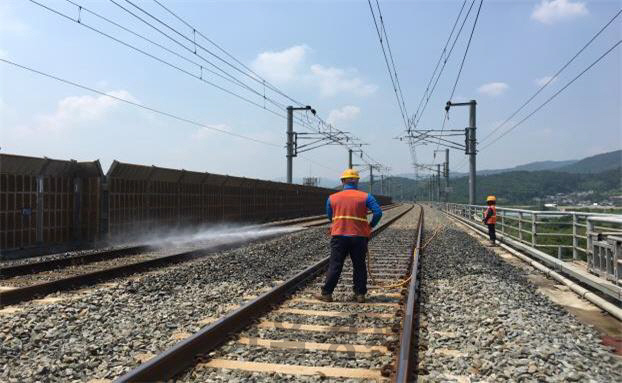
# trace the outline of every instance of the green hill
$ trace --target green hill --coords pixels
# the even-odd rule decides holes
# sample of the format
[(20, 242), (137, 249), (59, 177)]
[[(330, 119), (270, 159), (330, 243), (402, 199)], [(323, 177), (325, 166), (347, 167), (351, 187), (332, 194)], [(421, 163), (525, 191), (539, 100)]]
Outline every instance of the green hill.
[[(535, 198), (543, 198), (548, 195), (586, 191), (594, 191), (594, 198), (598, 199), (613, 194), (620, 194), (622, 190), (621, 167), (594, 174), (590, 173), (569, 173), (558, 171), (518, 171), (482, 176), (477, 177), (477, 201), (483, 202), (488, 194), (493, 194), (497, 196), (500, 203), (513, 205), (522, 204), (532, 204)], [(417, 200), (427, 200), (429, 195), (428, 179), (415, 180), (402, 177), (393, 177), (385, 182), (385, 195), (387, 190), (387, 182), (391, 184), (391, 195), (394, 199)], [(468, 202), (468, 177), (450, 178), (450, 186), (452, 190), (449, 196), (450, 201), (464, 203)], [(380, 194), (380, 187), (379, 182), (374, 182), (373, 194)], [(363, 182), (359, 185), (361, 190), (368, 191), (368, 182)]]
[(571, 164), (557, 168), (556, 171), (571, 173), (594, 173), (592, 174), (600, 173), (604, 171), (616, 169), (622, 167), (622, 150), (618, 150), (611, 152), (605, 153), (585, 158), (581, 160)]

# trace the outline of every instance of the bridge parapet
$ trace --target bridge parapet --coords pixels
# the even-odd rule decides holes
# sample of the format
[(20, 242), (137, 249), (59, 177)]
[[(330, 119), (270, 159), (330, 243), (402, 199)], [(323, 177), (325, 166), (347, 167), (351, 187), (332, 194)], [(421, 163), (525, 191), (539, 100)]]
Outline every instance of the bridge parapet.
[[(542, 211), (497, 207), (497, 229), (498, 239), (538, 259), (554, 269), (590, 285), (618, 301), (622, 301), (622, 215), (572, 211)], [(436, 207), (459, 218), (473, 226), (484, 228), (482, 221), (486, 206), (450, 203), (435, 203)]]

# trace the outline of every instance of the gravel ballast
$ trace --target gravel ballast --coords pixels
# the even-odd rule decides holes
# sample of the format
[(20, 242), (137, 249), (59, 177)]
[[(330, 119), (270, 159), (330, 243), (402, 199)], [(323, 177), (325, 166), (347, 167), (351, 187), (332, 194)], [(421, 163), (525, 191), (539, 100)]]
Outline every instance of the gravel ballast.
[[(449, 225), (426, 248), (421, 259), (421, 307), (418, 374), (421, 381), (480, 381), (607, 382), (622, 381), (622, 363), (600, 341), (600, 334), (591, 327), (580, 322), (573, 316), (539, 292), (534, 284), (527, 279), (526, 271), (508, 264), (457, 226)], [(448, 218), (438, 211), (425, 208), (425, 229), (428, 236), (436, 228), (448, 223)]]
[[(150, 357), (164, 350), (245, 302), (252, 296), (272, 287), (328, 255), (328, 239), (325, 226), (289, 234), (277, 238), (231, 250), (218, 252), (207, 257), (128, 278), (121, 278), (93, 288), (86, 294), (59, 293), (50, 296), (63, 299), (53, 304), (39, 304), (31, 302), (15, 306), (16, 312), (0, 315), (0, 381), (16, 383), (42, 381), (62, 382), (117, 378)], [(398, 208), (385, 212), (387, 219), (403, 209)]]
[[(284, 310), (290, 309), (305, 310), (305, 314), (284, 313), (278, 311), (268, 312), (260, 321), (285, 322), (273, 328), (251, 326), (224, 345), (208, 355), (208, 359), (222, 359), (251, 362), (272, 363), (299, 366), (338, 367), (360, 369), (373, 369), (378, 373), (381, 368), (390, 364), (395, 356), (391, 353), (370, 352), (366, 353), (331, 352), (307, 349), (303, 350), (287, 350), (246, 345), (237, 341), (238, 336), (246, 338), (259, 338), (263, 340), (280, 341), (310, 342), (328, 344), (350, 344), (366, 346), (386, 346), (397, 343), (400, 335), (392, 332), (390, 328), (401, 322), (396, 312), (399, 308), (399, 297), (381, 295), (385, 293), (395, 294), (396, 289), (382, 290), (370, 289), (367, 299), (368, 303), (392, 303), (391, 305), (381, 304), (363, 305), (350, 302), (352, 281), (351, 276), (342, 275), (338, 287), (333, 296), (334, 302), (328, 303), (316, 301), (298, 301), (312, 298), (313, 293), (319, 293), (319, 287), (324, 280), (324, 276), (319, 277), (281, 306)], [(268, 382), (278, 381), (333, 382), (360, 382), (360, 379), (339, 379), (323, 377), (320, 372), (313, 376), (245, 372), (226, 369), (204, 367), (200, 364), (181, 375), (179, 380), (185, 382), (207, 381), (211, 382), (228, 381), (245, 381)], [(376, 236), (370, 243), (370, 251), (378, 258), (400, 256), (409, 257), (412, 252), (416, 224), (419, 209), (415, 208), (395, 223)], [(301, 329), (298, 325), (341, 326), (347, 332), (308, 331)], [(347, 315), (335, 317), (318, 315), (311, 314), (317, 310), (327, 312), (339, 312)], [(374, 329), (371, 333), (353, 333), (348, 331), (359, 328)], [(344, 273), (352, 272), (351, 262), (347, 259), (344, 268)], [(404, 271), (408, 262), (403, 262), (400, 271)], [(388, 318), (378, 317), (377, 314), (390, 314)], [(377, 271), (389, 271), (378, 265)]]

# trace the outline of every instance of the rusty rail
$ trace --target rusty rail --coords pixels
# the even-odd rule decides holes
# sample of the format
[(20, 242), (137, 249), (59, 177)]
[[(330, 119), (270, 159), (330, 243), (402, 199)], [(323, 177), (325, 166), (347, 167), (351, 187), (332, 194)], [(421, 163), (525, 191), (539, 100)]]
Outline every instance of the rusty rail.
[[(246, 304), (215, 322), (205, 327), (192, 336), (176, 344), (172, 347), (134, 369), (117, 379), (114, 383), (129, 382), (147, 382), (167, 380), (182, 372), (189, 367), (194, 364), (196, 356), (208, 353), (225, 342), (232, 334), (240, 331), (260, 316), (270, 311), (276, 305), (282, 302), (286, 297), (325, 270), (330, 257), (326, 257), (283, 283)], [(411, 206), (383, 223), (373, 231), (372, 237), (378, 234), (411, 210), (414, 206)]]
[(421, 208), (419, 217), (416, 243), (413, 250), (413, 262), (411, 267), (410, 282), (408, 289), (408, 296), (404, 312), (404, 316), (401, 336), (400, 341), (399, 355), (396, 364), (395, 383), (405, 383), (412, 380), (411, 378), (416, 366), (417, 341), (418, 335), (416, 329), (416, 325), (418, 321), (417, 304), (419, 292), (419, 281), (418, 277), (419, 263), (419, 259), (423, 234), (424, 219), (423, 208)]

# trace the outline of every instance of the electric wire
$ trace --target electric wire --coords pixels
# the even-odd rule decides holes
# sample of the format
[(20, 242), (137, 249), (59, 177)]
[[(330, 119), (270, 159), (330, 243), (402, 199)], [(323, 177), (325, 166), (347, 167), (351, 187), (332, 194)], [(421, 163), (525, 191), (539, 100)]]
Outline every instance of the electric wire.
[(547, 99), (535, 109), (525, 117), (507, 130), (492, 141), (485, 145), (481, 150), (483, 150), (487, 148), (508, 134), (523, 123), (532, 116), (540, 110), (560, 94), (578, 79), (581, 77), (605, 57), (613, 51), (617, 47), (622, 43), (622, 39), (617, 41), (614, 45), (602, 54), (599, 58), (594, 61), (587, 67), (555, 93)]
[[(483, 4), (483, 0), (480, 0), (480, 2), (471, 31), (459, 69), (452, 89), (451, 94), (448, 100), (450, 101), (452, 100), (459, 82), (465, 61), (469, 51), (473, 36), (479, 17), (481, 9)], [(447, 122), (449, 118), (448, 111), (446, 111), (443, 121), (441, 129), (440, 135), (442, 135), (445, 128)], [(437, 149), (439, 149), (441, 141), (441, 137), (439, 136), (436, 148), (434, 152), (434, 157), (435, 159)]]
[(476, 0), (473, 0), (468, 10), (454, 39), (451, 47), (449, 51), (442, 64), (441, 69), (435, 80), (431, 90), (428, 94), (426, 98), (425, 102), (420, 113), (416, 119), (414, 126), (418, 126), (421, 119), (437, 86), (441, 76), (461, 34), (464, 27), (471, 13)]
[(396, 98), (404, 124), (407, 130), (409, 125), (408, 126), (407, 117), (403, 109), (398, 92), (397, 87), (390, 65), (386, 50), (383, 43), (382, 34), (378, 24), (374, 10), (372, 5), (371, 0), (368, 0), (370, 10), (374, 24), (379, 40), (381, 48), (390, 78)]
[(168, 112), (119, 97), (73, 81), (23, 65), (6, 59), (0, 58), (0, 62), (11, 65), (20, 69), (46, 77), (68, 85), (92, 92), (133, 106), (142, 109), (161, 115), (183, 122), (200, 127), (215, 131), (235, 137), (274, 147), (282, 148), (282, 145), (277, 144), (261, 140), (208, 125)]
[(456, 79), (453, 86), (451, 94), (449, 100), (452, 100), (456, 90), (463, 68), (465, 61), (469, 51), (475, 29), (478, 22), (479, 17), (481, 9), (483, 4), (483, 0), (480, 0), (480, 2), (475, 18), (471, 32), (468, 40), (462, 60), (459, 69)]
[(408, 113), (404, 97), (402, 91), (401, 86), (398, 75), (391, 48), (388, 35), (385, 28), (385, 25), (379, 2), (379, 0), (376, 0), (377, 7), (379, 16), (380, 22), (387, 46), (387, 51), (388, 49), (390, 59), (399, 93), (399, 97), (401, 101), (405, 115), (408, 116)]
[[(194, 45), (195, 49), (194, 54), (197, 55), (196, 48), (198, 47), (237, 71), (256, 81), (283, 96), (300, 106), (305, 105), (300, 102), (288, 96), (261, 77), (256, 78), (258, 75), (210, 39), (203, 34), (199, 32), (199, 35), (205, 39), (234, 60), (239, 63), (247, 70), (253, 73), (254, 76), (247, 73), (211, 51), (187, 36), (133, 2), (129, 0), (124, 0), (128, 3), (148, 16)], [(150, 23), (121, 5), (114, 0), (110, 0), (111, 2), (140, 20), (183, 47), (189, 51), (188, 47), (180, 43)], [(193, 34), (197, 33), (196, 28), (191, 25), (157, 0), (153, 0), (160, 6), (185, 25), (193, 30)], [(330, 137), (330, 133), (323, 132), (320, 127), (317, 132), (326, 136), (334, 142), (346, 147), (350, 147), (339, 140)], [(310, 130), (314, 130), (312, 126), (296, 115), (295, 118), (299, 124)], [(319, 121), (319, 125), (326, 128), (335, 129), (320, 117), (315, 114), (315, 118)], [(278, 104), (279, 107), (286, 108), (284, 104)], [(338, 133), (346, 134), (337, 129)], [(260, 95), (257, 91), (256, 94)]]
[(426, 88), (420, 100), (417, 108), (414, 115), (415, 120), (419, 114), (420, 109), (434, 79), (437, 71), (446, 51), (453, 34), (467, 2), (467, 0), (464, 0), (461, 7), (459, 12), (455, 20), (449, 35), (446, 41), (440, 56), (439, 57), (436, 64), (431, 76), (427, 83)]
[(124, 41), (96, 28), (92, 27), (81, 20), (79, 21), (68, 15), (57, 10), (40, 3), (35, 0), (28, 0), (28, 1), (70, 21), (74, 22), (88, 29), (112, 40), (131, 49), (187, 75), (195, 78), (220, 90), (244, 101), (267, 111), (282, 118), (286, 118), (286, 116), (271, 109), (267, 108), (260, 104), (230, 90), (188, 71), (157, 56)]
[(189, 23), (159, 1), (157, 0), (152, 0), (156, 3), (170, 14), (189, 28), (196, 32), (196, 34), (203, 38), (214, 46), (223, 53), (233, 60), (242, 67), (271, 89), (299, 106), (303, 106), (304, 104), (291, 97), (283, 92), (278, 88), (267, 81), (262, 77), (214, 41), (206, 36)]
[(522, 110), (534, 99), (566, 69), (596, 38), (605, 31), (622, 12), (622, 8), (587, 42), (570, 60), (569, 60), (552, 76), (530, 97), (512, 113), (512, 114), (496, 127), (481, 141), (482, 143), (491, 137), (496, 132), (504, 126)]
[[(237, 93), (203, 78), (202, 74), (199, 76), (177, 65), (171, 63), (162, 58), (107, 33), (88, 24), (81, 20), (80, 15), (83, 10), (127, 32), (167, 51), (174, 54), (178, 57), (184, 57), (179, 54), (150, 39), (147, 38), (99, 14), (84, 7), (73, 1), (67, 0), (70, 4), (78, 7), (79, 13), (78, 19), (52, 8), (35, 0), (28, 0), (32, 3), (67, 20), (75, 22), (90, 30), (99, 34), (170, 67), (216, 88), (268, 112), (269, 112), (284, 119), (288, 118), (284, 115)], [(330, 140), (344, 146), (349, 147), (349, 145), (340, 141), (335, 137), (340, 134), (347, 136), (347, 134), (333, 127), (318, 116), (314, 116), (318, 119), (318, 126), (317, 130), (307, 121), (303, 120), (300, 116), (295, 115), (294, 118), (297, 123), (306, 128), (319, 133), (327, 135)], [(227, 72), (212, 63), (208, 60), (192, 51), (198, 57), (209, 63), (229, 77), (236, 83), (244, 87), (257, 95), (261, 95), (263, 99), (285, 109), (285, 105), (277, 102), (263, 95), (244, 84)], [(131, 15), (132, 14), (153, 27), (172, 41), (188, 50), (188, 47), (167, 35), (166, 33), (153, 26), (147, 21), (130, 11)], [(328, 127), (331, 131), (327, 133), (322, 131), (321, 126)], [(124, 9), (128, 9), (112, 0), (110, 1)], [(185, 60), (191, 62), (195, 65), (198, 64), (192, 60), (185, 58)], [(200, 66), (202, 70), (207, 68)], [(212, 71), (208, 72), (218, 75)]]

